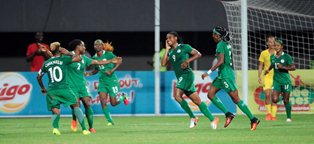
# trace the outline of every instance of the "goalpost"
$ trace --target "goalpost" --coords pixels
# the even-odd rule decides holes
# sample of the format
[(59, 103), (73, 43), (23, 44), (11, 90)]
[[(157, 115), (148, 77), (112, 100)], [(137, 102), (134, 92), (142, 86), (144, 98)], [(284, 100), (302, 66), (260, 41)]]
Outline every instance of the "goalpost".
[[(260, 52), (266, 48), (266, 37), (269, 35), (273, 35), (282, 38), (284, 43), (284, 51), (291, 55), (294, 59), (294, 62), (298, 70), (304, 70), (313, 69), (314, 61), (314, 2), (311, 0), (221, 0), (226, 12), (228, 25), (228, 30), (232, 33), (233, 37), (231, 41), (233, 48), (233, 55), (234, 67), (237, 72), (242, 72), (242, 75), (238, 75), (236, 76), (246, 82), (251, 81), (256, 81), (258, 80), (246, 80), (245, 77), (247, 70), (257, 70), (258, 66), (258, 59)], [(250, 83), (247, 85), (242, 82), (242, 84), (238, 83), (238, 85), (242, 86), (242, 90), (248, 90)], [(313, 87), (313, 81), (305, 79), (305, 82), (308, 86)], [(245, 100), (248, 96), (248, 93), (242, 91)], [(248, 33), (240, 33), (245, 30)]]

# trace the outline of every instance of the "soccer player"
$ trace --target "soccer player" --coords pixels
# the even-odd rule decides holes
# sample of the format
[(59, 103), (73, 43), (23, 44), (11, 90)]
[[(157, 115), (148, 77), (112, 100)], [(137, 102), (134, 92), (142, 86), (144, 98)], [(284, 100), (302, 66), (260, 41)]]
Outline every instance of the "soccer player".
[[(88, 67), (91, 65), (104, 65), (113, 62), (113, 63), (117, 63), (117, 58), (109, 60), (103, 61), (101, 61), (93, 60), (84, 55), (86, 51), (85, 45), (83, 41), (78, 39), (75, 39), (69, 43), (69, 49), (74, 51), (70, 52), (75, 55), (79, 55), (83, 58), (82, 59), (81, 61), (75, 63), (71, 63), (68, 68), (68, 80), (70, 87), (74, 93), (82, 102), (85, 108), (85, 112), (89, 126), (89, 131), (95, 133), (93, 132), (97, 132), (93, 126), (93, 111), (90, 105), (91, 99), (91, 95), (87, 86), (86, 85), (87, 82), (85, 78), (84, 72), (86, 67)], [(76, 117), (73, 110), (72, 113), (72, 117), (71, 128), (73, 132), (77, 131), (76, 124), (77, 126)]]
[[(41, 88), (42, 93), (47, 94), (46, 98), (48, 111), (52, 111), (52, 116), (53, 134), (57, 135), (61, 135), (59, 130), (60, 110), (60, 104), (63, 104), (65, 106), (69, 106), (73, 107), (74, 112), (79, 121), (83, 131), (83, 135), (88, 135), (91, 133), (86, 129), (85, 125), (83, 113), (77, 104), (77, 99), (73, 92), (70, 88), (68, 84), (68, 79), (67, 68), (69, 64), (80, 61), (82, 57), (73, 55), (65, 49), (60, 47), (60, 43), (51, 43), (51, 51), (54, 56), (43, 63), (42, 67), (39, 72), (37, 78), (39, 84)], [(43, 84), (42, 79), (45, 73), (48, 73), (49, 82), (48, 85), (48, 91)], [(61, 56), (61, 54), (71, 55), (73, 56)]]
[[(98, 91), (102, 107), (103, 112), (108, 122), (108, 126), (114, 125), (114, 123), (111, 116), (110, 115), (109, 109), (107, 106), (107, 100), (109, 96), (110, 98), (110, 102), (112, 106), (118, 105), (122, 100), (126, 106), (129, 102), (127, 97), (126, 97), (124, 93), (118, 98), (117, 97), (118, 92), (120, 91), (120, 87), (118, 79), (116, 74), (115, 73), (116, 69), (118, 68), (122, 61), (119, 61), (119, 62), (115, 64), (111, 63), (104, 65), (97, 65), (95, 70), (91, 72), (86, 73), (86, 76), (94, 75), (98, 72), (100, 72)], [(110, 60), (116, 58), (116, 56), (111, 52), (103, 50), (104, 46), (104, 44), (102, 40), (98, 39), (94, 42), (94, 48), (96, 52), (96, 53), (92, 58), (95, 60), (103, 61), (104, 60)]]
[(271, 62), (270, 61), (270, 56), (276, 53), (273, 47), (275, 39), (275, 37), (270, 35), (270, 36), (267, 37), (267, 43), (266, 41), (267, 49), (263, 51), (262, 51), (259, 58), (258, 73), (258, 82), (261, 84), (263, 84), (263, 88), (265, 95), (265, 99), (266, 115), (265, 120), (276, 120), (277, 105), (275, 103), (271, 103), (271, 95), (272, 91), (273, 79), (274, 71), (272, 70), (266, 75), (265, 75), (262, 80), (262, 70), (266, 71), (270, 66)]
[(230, 35), (225, 28), (221, 27), (215, 27), (213, 30), (213, 34), (212, 36), (215, 42), (217, 43), (216, 54), (218, 61), (215, 65), (211, 67), (207, 73), (202, 74), (202, 79), (203, 79), (209, 75), (210, 73), (218, 68), (218, 75), (214, 80), (209, 90), (208, 94), (208, 98), (221, 110), (225, 113), (226, 117), (226, 121), (224, 127), (227, 127), (231, 122), (234, 117), (234, 115), (228, 111), (226, 107), (224, 105), (215, 95), (218, 91), (222, 89), (226, 91), (229, 95), (233, 101), (241, 110), (243, 112), (248, 116), (251, 122), (251, 130), (255, 130), (260, 121), (255, 117), (253, 115), (245, 103), (239, 98), (236, 84), (235, 79), (233, 68), (232, 58), (231, 53), (232, 55), (232, 50), (231, 46), (228, 42), (230, 39)]
[(219, 118), (213, 116), (205, 103), (201, 101), (195, 87), (194, 82), (194, 75), (192, 70), (189, 65), (189, 63), (201, 57), (201, 53), (187, 44), (181, 44), (180, 38), (177, 32), (172, 31), (167, 34), (166, 41), (166, 50), (162, 60), (162, 66), (167, 66), (169, 60), (173, 67), (177, 80), (175, 92), (174, 96), (175, 100), (179, 103), (182, 108), (189, 116), (191, 118), (189, 127), (191, 128), (195, 127), (198, 122), (198, 118), (194, 115), (189, 106), (187, 102), (182, 98), (184, 94), (189, 97), (192, 101), (194, 103), (198, 106), (200, 110), (211, 122), (211, 128), (216, 129), (218, 125)]
[(275, 42), (274, 47), (276, 51), (276, 54), (271, 55), (271, 66), (265, 71), (265, 75), (269, 73), (273, 68), (274, 70), (273, 83), (273, 95), (272, 102), (277, 103), (279, 100), (280, 93), (283, 97), (284, 105), (285, 105), (287, 118), (286, 120), (287, 122), (291, 122), (291, 104), (289, 100), (290, 96), (290, 92), (292, 91), (292, 83), (290, 78), (289, 71), (293, 71), (295, 70), (295, 66), (292, 57), (288, 54), (284, 52), (283, 51), (284, 46), (283, 41), (279, 38), (275, 38)]

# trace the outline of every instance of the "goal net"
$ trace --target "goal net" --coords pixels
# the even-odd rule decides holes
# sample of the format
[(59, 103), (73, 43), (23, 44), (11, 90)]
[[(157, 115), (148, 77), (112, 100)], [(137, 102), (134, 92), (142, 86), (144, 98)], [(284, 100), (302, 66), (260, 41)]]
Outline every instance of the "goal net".
[[(312, 104), (314, 92), (311, 92), (311, 87), (314, 86), (314, 80), (311, 78), (314, 74), (310, 69), (314, 69), (314, 2), (311, 0), (247, 0), (247, 7), (248, 21), (247, 25), (248, 33), (248, 54), (249, 84), (249, 90), (252, 84), (258, 85), (257, 80), (258, 59), (261, 51), (266, 49), (266, 36), (271, 35), (282, 38), (285, 46), (283, 50), (292, 56), (297, 69), (297, 71), (291, 73), (291, 78), (295, 88), (292, 93), (292, 100), (298, 101), (299, 99), (294, 99), (293, 95), (297, 95), (301, 97), (303, 102), (294, 102), (294, 104)], [(228, 29), (233, 35), (231, 42), (233, 49), (233, 58), (235, 70), (241, 70), (241, 7), (240, 0), (221, 0), (226, 12), (228, 25)], [(303, 88), (297, 87), (302, 84), (309, 88), (308, 91), (302, 93)], [(249, 98), (253, 94), (249, 92)], [(306, 101), (303, 96), (308, 97)], [(256, 75), (255, 77), (250, 75)]]

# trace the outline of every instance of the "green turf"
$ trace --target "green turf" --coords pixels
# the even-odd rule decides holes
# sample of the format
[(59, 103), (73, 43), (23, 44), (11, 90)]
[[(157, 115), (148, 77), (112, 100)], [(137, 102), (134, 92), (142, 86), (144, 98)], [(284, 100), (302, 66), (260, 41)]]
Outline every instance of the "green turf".
[[(117, 144), (138, 144), (142, 143), (149, 144), (159, 143), (166, 144), (190, 143), (197, 144), (208, 143), (206, 144), (229, 143), (233, 144), (235, 143), (248, 144), (265, 143), (269, 144), (280, 143), (286, 144), (295, 143), (314, 143), (314, 124), (313, 115), (307, 114), (303, 115), (299, 114), (293, 116), (293, 122), (289, 123), (285, 122), (285, 115), (279, 115), (277, 121), (267, 121), (263, 120), (256, 131), (250, 131), (249, 120), (244, 116), (238, 115), (227, 129), (223, 128), (225, 120), (224, 116), (219, 116), (220, 120), (219, 126), (217, 130), (212, 130), (207, 119), (201, 117), (198, 125), (193, 129), (188, 129), (189, 121), (188, 117), (179, 116), (171, 117), (113, 117), (116, 125), (110, 127), (106, 125), (105, 121), (103, 117), (96, 117), (94, 122), (97, 133), (87, 136), (83, 136), (80, 129), (75, 133), (70, 132), (70, 118), (61, 118), (60, 125), (61, 136), (52, 135), (52, 130), (50, 122), (50, 118), (22, 118), (12, 119), (0, 118), (0, 144), (99, 144)], [(265, 117), (261, 115), (260, 117)]]

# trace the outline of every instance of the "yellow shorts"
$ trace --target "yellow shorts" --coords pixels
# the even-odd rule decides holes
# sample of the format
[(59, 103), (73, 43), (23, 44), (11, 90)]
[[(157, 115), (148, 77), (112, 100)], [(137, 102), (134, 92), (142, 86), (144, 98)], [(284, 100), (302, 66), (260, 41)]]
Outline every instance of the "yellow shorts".
[(272, 89), (273, 83), (273, 78), (268, 77), (264, 77), (264, 81), (263, 90), (265, 90)]

